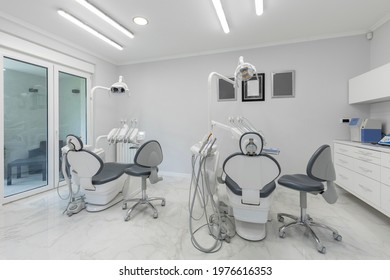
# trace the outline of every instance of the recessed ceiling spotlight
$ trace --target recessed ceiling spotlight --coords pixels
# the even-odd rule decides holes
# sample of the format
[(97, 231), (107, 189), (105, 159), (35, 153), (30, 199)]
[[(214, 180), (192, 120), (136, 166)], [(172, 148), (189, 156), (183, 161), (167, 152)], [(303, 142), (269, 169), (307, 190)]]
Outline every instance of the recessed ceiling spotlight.
[(148, 20), (147, 19), (143, 17), (138, 16), (133, 18), (133, 22), (137, 24), (138, 25), (146, 25), (148, 24)]

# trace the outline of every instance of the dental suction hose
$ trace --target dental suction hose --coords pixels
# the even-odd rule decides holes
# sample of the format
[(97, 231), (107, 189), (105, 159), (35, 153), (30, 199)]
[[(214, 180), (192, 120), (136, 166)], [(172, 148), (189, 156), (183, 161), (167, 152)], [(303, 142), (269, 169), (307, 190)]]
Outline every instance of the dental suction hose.
[[(208, 171), (209, 164), (218, 160), (218, 154), (215, 143), (216, 139), (212, 139), (210, 134), (206, 137), (200, 143), (196, 144), (191, 148), (192, 154), (192, 175), (189, 196), (189, 225), (191, 237), (191, 241), (194, 247), (200, 251), (207, 253), (217, 252), (221, 247), (224, 240), (228, 242), (230, 241), (230, 237), (228, 237), (224, 228), (219, 208), (213, 197), (214, 193), (212, 186), (214, 179), (209, 170)], [(207, 230), (207, 236), (210, 236), (214, 239), (208, 247), (201, 244), (195, 236), (199, 234), (201, 229)], [(205, 222), (202, 224), (202, 219)]]

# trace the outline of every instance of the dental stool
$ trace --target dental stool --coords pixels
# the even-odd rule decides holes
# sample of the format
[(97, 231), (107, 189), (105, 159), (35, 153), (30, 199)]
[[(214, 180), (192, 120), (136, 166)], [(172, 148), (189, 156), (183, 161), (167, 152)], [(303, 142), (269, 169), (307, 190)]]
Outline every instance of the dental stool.
[(100, 157), (94, 153), (83, 148), (83, 143), (81, 139), (74, 135), (68, 135), (66, 139), (68, 150), (66, 154), (66, 159), (70, 169), (72, 183), (80, 187), (85, 197), (86, 210), (90, 212), (100, 211), (106, 209), (123, 200), (122, 193), (127, 177), (124, 171), (127, 168), (131, 166), (131, 164), (127, 164), (112, 162), (104, 163)]
[[(307, 192), (314, 195), (321, 194), (328, 203), (332, 204), (336, 202), (338, 197), (335, 188), (334, 181), (336, 177), (332, 159), (330, 146), (326, 145), (323, 145), (317, 149), (308, 162), (305, 174), (284, 175), (279, 178), (278, 183), (283, 186), (300, 192), (300, 217), (284, 213), (278, 213), (277, 215), (279, 222), (284, 222), (284, 216), (294, 220), (291, 223), (284, 225), (279, 228), (279, 236), (283, 239), (286, 235), (286, 229), (297, 226), (303, 226), (306, 230), (306, 232), (311, 234), (316, 243), (317, 249), (320, 253), (326, 253), (326, 248), (324, 247), (314, 231), (313, 231), (312, 227), (321, 227), (331, 231), (335, 240), (340, 241), (342, 240), (342, 236), (334, 229), (326, 225), (314, 222), (312, 218), (306, 213), (307, 207)], [(323, 182), (326, 182), (327, 186), (326, 191)]]
[(137, 201), (127, 212), (124, 219), (126, 221), (130, 220), (130, 216), (133, 211), (137, 206), (145, 204), (153, 209), (154, 212), (153, 217), (156, 218), (158, 217), (158, 212), (154, 205), (150, 201), (161, 200), (161, 206), (165, 206), (165, 198), (159, 197), (148, 197), (146, 193), (147, 183), (147, 179), (149, 179), (150, 183), (154, 184), (164, 179), (158, 176), (158, 165), (160, 165), (163, 159), (163, 155), (160, 143), (154, 140), (150, 140), (141, 145), (137, 151), (134, 157), (134, 163), (128, 168), (125, 171), (126, 174), (131, 176), (142, 177), (142, 183), (141, 190), (142, 194), (141, 198), (136, 198), (125, 200), (123, 202), (123, 210), (127, 209), (128, 202)]
[(241, 152), (230, 155), (223, 163), (223, 170), (226, 175), (224, 181), (229, 202), (232, 208), (235, 221), (236, 231), (238, 235), (245, 239), (253, 241), (258, 241), (266, 238), (266, 224), (268, 220), (271, 203), (272, 194), (276, 187), (275, 179), (279, 176), (281, 171), (278, 163), (272, 156), (262, 153), (263, 145), (263, 140), (260, 134), (253, 132), (249, 132), (242, 135), (240, 139), (240, 148)]

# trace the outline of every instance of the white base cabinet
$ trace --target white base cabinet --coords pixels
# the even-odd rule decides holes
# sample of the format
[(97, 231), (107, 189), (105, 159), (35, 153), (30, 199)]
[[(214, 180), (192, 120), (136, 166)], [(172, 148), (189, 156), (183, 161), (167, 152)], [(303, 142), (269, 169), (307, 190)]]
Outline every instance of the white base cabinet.
[(336, 184), (386, 215), (390, 217), (390, 147), (384, 147), (371, 144), (360, 143), (348, 141), (337, 141), (334, 141), (334, 164), (336, 172)]

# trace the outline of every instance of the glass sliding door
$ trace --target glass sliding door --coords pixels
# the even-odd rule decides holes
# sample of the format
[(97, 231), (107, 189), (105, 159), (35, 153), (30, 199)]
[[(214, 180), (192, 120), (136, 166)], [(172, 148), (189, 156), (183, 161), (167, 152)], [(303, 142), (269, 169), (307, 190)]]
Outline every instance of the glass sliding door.
[(49, 78), (48, 67), (35, 64), (10, 58), (4, 57), (3, 62), (3, 78), (4, 90), (3, 99), (4, 109), (3, 116), (4, 138), (4, 198), (43, 187), (48, 185), (48, 168), (49, 164), (48, 145), (49, 141), (48, 118), (48, 99)]
[[(66, 137), (69, 133), (80, 137), (85, 144), (87, 143), (87, 79), (85, 76), (81, 76), (62, 71), (58, 71), (58, 110), (59, 114), (58, 118), (59, 128), (59, 149), (66, 144)], [(61, 170), (59, 180), (61, 181), (63, 178)], [(61, 163), (61, 152), (60, 155), (59, 153)]]

